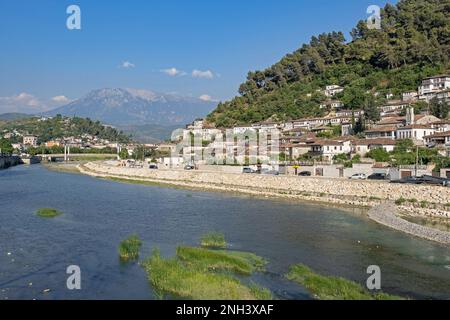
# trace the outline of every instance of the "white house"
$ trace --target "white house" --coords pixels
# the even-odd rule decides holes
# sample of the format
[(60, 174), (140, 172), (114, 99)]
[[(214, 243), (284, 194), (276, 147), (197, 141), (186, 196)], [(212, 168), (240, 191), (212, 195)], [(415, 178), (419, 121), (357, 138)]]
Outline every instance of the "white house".
[(448, 89), (450, 89), (450, 75), (439, 75), (433, 77), (425, 78), (422, 83), (418, 90), (419, 95), (419, 99), (428, 101), (435, 97), (439, 93)]
[(450, 131), (447, 131), (443, 132), (438, 132), (434, 134), (423, 137), (425, 142), (428, 147), (437, 147), (443, 150), (444, 155), (448, 157), (450, 157)]
[(397, 128), (397, 132), (396, 133), (397, 139), (411, 139), (414, 141), (422, 143), (424, 142), (424, 137), (427, 136), (434, 134), (437, 131), (430, 125), (426, 125), (414, 124), (408, 126)]
[(362, 110), (339, 110), (341, 111), (336, 111), (336, 117), (351, 117), (353, 116), (358, 118), (359, 117), (364, 114), (364, 111)]
[(36, 136), (32, 135), (27, 135), (23, 137), (23, 145), (28, 146), (36, 147), (37, 146), (38, 138)]
[(345, 89), (344, 88), (338, 85), (327, 85), (324, 92), (325, 96), (330, 97), (332, 97), (341, 92)]
[(401, 101), (391, 101), (379, 107), (379, 109), (381, 113), (381, 115), (394, 111), (399, 111), (409, 106), (409, 102)]
[(417, 100), (418, 96), (418, 92), (416, 91), (412, 91), (408, 92), (402, 93), (402, 100), (406, 102), (413, 102)]
[(238, 134), (243, 134), (248, 131), (251, 131), (256, 132), (256, 129), (250, 125), (239, 125), (241, 126), (237, 126), (233, 127), (233, 134), (237, 135)]
[(332, 160), (335, 155), (343, 154), (347, 154), (351, 153), (352, 149), (351, 140), (334, 140), (320, 139), (311, 144), (311, 148), (310, 153), (313, 155), (320, 156), (327, 160)]
[(339, 109), (344, 107), (344, 103), (339, 100), (330, 100), (323, 102), (320, 106), (321, 109), (326, 108), (328, 107), (332, 109)]
[(379, 138), (377, 139), (364, 139), (356, 140), (352, 142), (352, 146), (353, 152), (362, 156), (364, 156), (370, 151), (374, 149), (384, 149), (385, 151), (390, 152), (394, 150), (396, 143), (396, 141), (388, 138)]
[(367, 139), (386, 138), (395, 139), (396, 135), (397, 127), (392, 125), (387, 125), (385, 126), (381, 126), (367, 130), (365, 131), (365, 135)]
[(422, 81), (421, 87), (420, 85), (419, 89), (419, 95), (424, 95), (428, 93), (434, 92), (438, 92), (446, 89), (450, 89), (450, 76), (448, 75), (440, 75), (432, 77), (426, 78)]

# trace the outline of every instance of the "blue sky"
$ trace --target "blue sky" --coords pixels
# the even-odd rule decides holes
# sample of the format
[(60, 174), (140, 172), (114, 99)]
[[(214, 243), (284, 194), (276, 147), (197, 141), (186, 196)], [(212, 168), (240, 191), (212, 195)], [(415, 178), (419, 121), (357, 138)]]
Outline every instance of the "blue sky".
[[(31, 107), (48, 108), (63, 103), (65, 98), (76, 99), (93, 89), (108, 87), (138, 88), (162, 92), (172, 92), (192, 96), (209, 96), (213, 99), (224, 100), (233, 97), (249, 70), (263, 69), (278, 61), (282, 56), (296, 49), (309, 40), (312, 35), (335, 30), (345, 32), (346, 37), (359, 19), (366, 19), (366, 8), (372, 4), (383, 5), (391, 0), (347, 0), (343, 1), (321, 0), (154, 0), (130, 0), (126, 1), (86, 0), (77, 1), (53, 0), (28, 1), (22, 0), (0, 0), (0, 112), (7, 111), (4, 106), (23, 102)], [(82, 30), (67, 30), (66, 25), (66, 7), (76, 3), (81, 9)]]

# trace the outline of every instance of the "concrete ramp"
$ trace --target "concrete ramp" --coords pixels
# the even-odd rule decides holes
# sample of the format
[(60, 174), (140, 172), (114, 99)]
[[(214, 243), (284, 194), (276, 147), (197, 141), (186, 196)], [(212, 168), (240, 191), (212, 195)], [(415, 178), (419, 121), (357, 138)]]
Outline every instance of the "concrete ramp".
[(398, 217), (398, 210), (396, 206), (391, 203), (387, 203), (376, 206), (369, 210), (368, 214), (371, 219), (376, 222), (396, 230), (404, 232), (425, 239), (430, 240), (448, 245), (450, 244), (450, 232), (443, 231), (428, 227), (420, 225), (410, 222)]

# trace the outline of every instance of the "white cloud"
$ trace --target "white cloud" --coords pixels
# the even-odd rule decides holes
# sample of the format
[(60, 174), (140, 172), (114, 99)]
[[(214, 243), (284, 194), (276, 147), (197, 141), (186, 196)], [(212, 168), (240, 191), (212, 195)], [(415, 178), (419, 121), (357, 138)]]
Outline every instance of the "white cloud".
[(206, 94), (202, 95), (198, 98), (201, 100), (209, 102), (213, 101), (212, 97), (209, 95)]
[(182, 76), (186, 75), (186, 73), (174, 67), (166, 69), (164, 69), (160, 71), (168, 75), (173, 77), (178, 76)]
[(42, 99), (37, 97), (29, 93), (23, 92), (16, 95), (0, 97), (0, 114), (3, 113), (16, 112), (21, 113), (36, 114), (42, 112), (44, 112), (63, 105), (68, 103), (72, 100), (63, 95), (55, 96), (51, 98)]
[(59, 95), (61, 96), (56, 96), (50, 99), (54, 102), (57, 103), (66, 103), (70, 102), (70, 98), (69, 100), (66, 96), (63, 95)]
[(0, 97), (0, 113), (14, 112), (35, 113), (45, 111), (47, 108), (46, 104), (45, 104), (33, 95), (25, 92), (12, 96)]
[(192, 71), (192, 77), (197, 78), (213, 79), (214, 78), (214, 74), (213, 72), (209, 70), (203, 71), (195, 69), (195, 70)]
[(135, 64), (132, 63), (128, 61), (124, 61), (120, 66), (122, 68), (126, 69), (135, 68)]

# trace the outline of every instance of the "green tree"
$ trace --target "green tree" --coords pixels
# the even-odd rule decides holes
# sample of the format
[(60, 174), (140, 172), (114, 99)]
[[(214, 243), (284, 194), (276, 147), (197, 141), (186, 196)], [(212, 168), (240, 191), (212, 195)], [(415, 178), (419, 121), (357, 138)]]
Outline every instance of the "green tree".
[(120, 152), (119, 151), (119, 155), (120, 159), (127, 159), (129, 155), (128, 152), (129, 151), (125, 148), (122, 148)]
[(389, 162), (391, 158), (390, 154), (385, 149), (381, 148), (371, 149), (367, 154), (366, 157), (373, 159), (377, 162)]
[(374, 122), (376, 122), (380, 120), (380, 112), (373, 96), (367, 96), (364, 102), (363, 107), (364, 115), (366, 120)]
[(0, 153), (5, 154), (12, 154), (14, 150), (14, 149), (11, 143), (8, 139), (2, 138), (0, 140)]
[(445, 119), (447, 118), (450, 111), (450, 107), (448, 103), (444, 100), (445, 101), (440, 101), (436, 98), (433, 98), (430, 102), (429, 109), (431, 114), (439, 118)]

